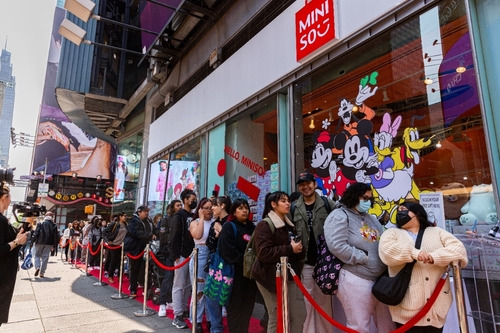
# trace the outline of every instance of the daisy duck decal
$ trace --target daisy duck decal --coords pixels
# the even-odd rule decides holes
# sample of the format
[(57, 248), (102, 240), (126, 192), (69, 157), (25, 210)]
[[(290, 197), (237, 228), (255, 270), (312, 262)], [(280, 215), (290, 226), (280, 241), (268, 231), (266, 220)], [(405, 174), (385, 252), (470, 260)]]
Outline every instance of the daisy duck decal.
[(390, 113), (385, 113), (382, 118), (382, 124), (377, 132), (373, 133), (373, 122), (376, 113), (364, 103), (377, 92), (377, 72), (374, 72), (360, 80), (357, 96), (353, 105), (347, 98), (341, 99), (338, 111), (339, 120), (336, 130), (330, 129), (330, 120), (325, 119), (322, 124), (322, 130), (313, 134), (314, 147), (311, 158), (311, 167), (315, 168), (315, 174), (318, 185), (324, 195), (334, 199), (336, 193), (339, 197), (351, 183), (362, 182), (371, 185), (375, 202), (370, 213), (380, 218), (387, 212), (390, 217), (390, 221), (395, 223), (396, 207), (407, 198), (419, 199), (420, 191), (413, 180), (414, 168), (420, 161), (419, 151), (427, 147), (431, 144), (432, 137), (425, 139), (419, 139), (418, 129), (413, 126), (414, 117), (412, 117), (410, 127), (404, 129), (400, 134), (403, 142), (400, 147), (393, 147), (393, 142), (398, 135), (403, 117), (399, 115), (392, 119)]

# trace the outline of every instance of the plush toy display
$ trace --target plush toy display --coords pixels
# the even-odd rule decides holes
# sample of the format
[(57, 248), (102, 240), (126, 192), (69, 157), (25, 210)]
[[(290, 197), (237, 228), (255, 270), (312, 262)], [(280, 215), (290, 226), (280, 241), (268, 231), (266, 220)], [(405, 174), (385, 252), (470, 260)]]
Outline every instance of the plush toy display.
[(492, 184), (483, 184), (479, 185), (474, 185), (470, 194), (470, 199), (461, 209), (463, 215), (460, 216), (460, 223), (463, 225), (472, 225), (475, 223), (482, 223), (493, 224), (497, 223), (497, 215)]
[(458, 220), (462, 214), (461, 208), (468, 202), (469, 198), (469, 194), (466, 188), (463, 184), (456, 182), (443, 185), (440, 190), (443, 194), (444, 204), (445, 218), (449, 220)]

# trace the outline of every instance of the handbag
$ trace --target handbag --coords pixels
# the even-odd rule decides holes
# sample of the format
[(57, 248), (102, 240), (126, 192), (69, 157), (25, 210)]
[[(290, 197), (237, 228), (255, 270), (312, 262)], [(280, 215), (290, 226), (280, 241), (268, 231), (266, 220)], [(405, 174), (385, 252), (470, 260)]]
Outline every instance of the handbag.
[(28, 270), (33, 267), (33, 263), (31, 249), (30, 249), (27, 255), (26, 255), (22, 264), (21, 267), (24, 270)]
[[(387, 270), (377, 279), (372, 288), (373, 295), (381, 302), (385, 304), (394, 306), (400, 304), (406, 294), (411, 278), (413, 268), (417, 260), (414, 261), (405, 265), (394, 277), (390, 277)], [(420, 249), (424, 228), (420, 228), (417, 237), (415, 245), (416, 249)]]
[[(220, 254), (220, 240), (216, 251), (211, 258), (208, 274), (203, 292), (206, 296), (217, 302), (219, 305), (224, 306), (228, 304), (234, 282), (235, 269), (233, 264), (229, 264), (224, 260)], [(230, 222), (234, 231), (235, 237), (236, 239), (236, 227), (234, 223)]]
[(343, 262), (332, 254), (328, 249), (324, 235), (319, 235), (317, 245), (317, 261), (313, 273), (313, 278), (318, 286), (324, 294), (331, 295), (337, 294), (339, 282), (339, 273), (343, 265)]

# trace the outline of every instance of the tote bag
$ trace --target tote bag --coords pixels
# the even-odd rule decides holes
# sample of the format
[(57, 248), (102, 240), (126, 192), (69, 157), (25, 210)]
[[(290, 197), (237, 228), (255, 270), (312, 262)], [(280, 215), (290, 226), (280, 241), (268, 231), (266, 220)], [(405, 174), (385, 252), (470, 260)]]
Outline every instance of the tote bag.
[(317, 262), (314, 268), (313, 274), (313, 278), (318, 286), (324, 294), (333, 295), (337, 294), (339, 282), (339, 273), (343, 265), (343, 262), (332, 254), (329, 250), (326, 243), (324, 235), (319, 235), (317, 245)]
[(33, 267), (32, 253), (30, 249), (27, 255), (26, 255), (24, 260), (21, 266), (22, 269), (24, 270), (28, 270)]

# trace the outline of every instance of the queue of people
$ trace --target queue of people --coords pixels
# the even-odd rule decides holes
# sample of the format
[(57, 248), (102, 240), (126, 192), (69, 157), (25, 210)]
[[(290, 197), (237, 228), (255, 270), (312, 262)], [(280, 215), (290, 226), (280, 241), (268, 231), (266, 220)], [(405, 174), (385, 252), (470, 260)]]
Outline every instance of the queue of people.
[[(160, 288), (160, 317), (166, 316), (166, 310), (170, 308), (174, 314), (173, 326), (182, 329), (189, 327), (186, 320), (197, 321), (196, 332), (203, 332), (202, 320), (206, 318), (210, 333), (224, 332), (223, 313), (227, 311), (227, 327), (230, 332), (247, 332), (257, 295), (262, 295), (268, 316), (267, 332), (277, 332), (277, 298), (275, 280), (276, 266), (285, 255), (307, 291), (322, 309), (333, 319), (333, 297), (337, 297), (346, 316), (346, 326), (360, 332), (369, 332), (372, 319), (378, 332), (389, 332), (406, 323), (426, 302), (435, 285), (451, 261), (458, 260), (465, 266), (467, 257), (464, 245), (450, 233), (429, 223), (424, 208), (416, 202), (406, 202), (400, 205), (397, 217), (397, 227), (387, 229), (368, 212), (374, 201), (371, 186), (361, 183), (350, 184), (338, 202), (321, 197), (316, 190), (316, 181), (312, 174), (304, 172), (298, 176), (296, 200), (291, 204), (288, 193), (279, 191), (266, 194), (263, 214), (255, 224), (251, 219), (249, 203), (244, 199), (225, 196), (198, 199), (194, 191), (187, 189), (182, 192), (179, 200), (172, 201), (167, 208), (167, 215), (151, 220), (148, 206), (140, 206), (129, 220), (125, 213), (116, 214), (106, 229), (99, 216), (82, 225), (77, 221), (71, 223), (63, 234), (62, 243), (67, 242), (66, 259), (75, 262), (83, 259), (76, 241), (87, 236), (91, 247), (86, 259), (95, 264), (96, 250), (102, 236), (110, 246), (123, 244), (128, 256), (128, 266), (131, 298), (136, 297), (138, 285), (144, 284), (144, 260), (140, 255), (150, 241), (159, 240), (158, 256), (164, 265), (176, 269), (163, 271), (163, 279)], [(290, 275), (288, 286), (290, 332), (333, 332), (333, 327), (305, 298)], [(370, 291), (376, 280), (387, 268), (392, 277), (407, 263), (417, 260), (405, 299), (397, 306), (389, 306), (378, 301)], [(228, 263), (234, 265), (235, 272), (232, 291), (225, 308), (203, 293), (211, 258), (216, 251)], [(318, 259), (318, 239), (323, 236), (331, 253), (343, 262), (339, 275), (338, 293), (334, 296), (323, 293), (312, 276)], [(13, 230), (1, 213), (7, 208), (10, 200), (7, 185), (0, 188), (0, 263), (12, 268), (17, 260), (18, 246), (26, 243), (26, 232)], [(407, 332), (442, 332), (447, 313), (451, 305), (452, 298), (448, 281), (431, 311)], [(52, 216), (47, 214), (43, 223), (39, 223), (33, 235), (36, 248), (35, 275), (45, 276), (47, 249), (54, 240), (46, 241)], [(113, 283), (115, 271), (120, 267), (121, 249), (107, 249), (104, 269), (108, 274), (108, 282)], [(251, 279), (243, 274), (245, 250), (253, 235), (256, 258), (251, 269)], [(0, 286), (7, 296), (12, 295), (15, 272), (3, 270), (7, 283)], [(0, 324), (7, 321), (9, 297), (0, 303)], [(193, 282), (194, 256), (189, 259), (195, 247), (198, 251), (197, 276)], [(415, 248), (416, 235), (420, 229), (425, 229), (421, 249)], [(192, 283), (197, 283), (197, 296), (190, 301)], [(113, 240), (107, 236), (113, 230)], [(188, 259), (190, 265), (180, 265)]]

